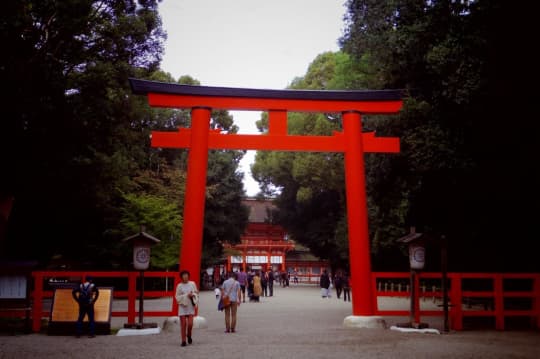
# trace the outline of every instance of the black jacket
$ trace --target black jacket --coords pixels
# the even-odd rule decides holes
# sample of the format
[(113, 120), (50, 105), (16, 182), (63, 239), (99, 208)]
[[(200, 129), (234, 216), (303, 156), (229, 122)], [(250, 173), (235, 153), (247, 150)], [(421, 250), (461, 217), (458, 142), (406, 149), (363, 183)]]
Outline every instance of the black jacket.
[(320, 287), (328, 289), (330, 286), (330, 279), (328, 275), (329, 274), (322, 274), (320, 278)]
[(97, 300), (99, 296), (99, 291), (96, 285), (90, 282), (82, 283), (77, 286), (77, 287), (73, 289), (72, 294), (73, 298), (81, 305), (93, 305)]

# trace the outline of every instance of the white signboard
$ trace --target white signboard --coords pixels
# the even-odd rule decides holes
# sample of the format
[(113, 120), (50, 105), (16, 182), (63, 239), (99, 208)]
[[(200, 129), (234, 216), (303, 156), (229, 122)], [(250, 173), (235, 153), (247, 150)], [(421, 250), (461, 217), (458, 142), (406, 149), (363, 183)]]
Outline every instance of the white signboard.
[(25, 299), (27, 294), (27, 280), (26, 276), (22, 275), (2, 275), (0, 278), (0, 299)]
[(247, 263), (267, 263), (267, 256), (247, 256)]
[(242, 260), (242, 256), (231, 256), (231, 263), (240, 263), (244, 262)]

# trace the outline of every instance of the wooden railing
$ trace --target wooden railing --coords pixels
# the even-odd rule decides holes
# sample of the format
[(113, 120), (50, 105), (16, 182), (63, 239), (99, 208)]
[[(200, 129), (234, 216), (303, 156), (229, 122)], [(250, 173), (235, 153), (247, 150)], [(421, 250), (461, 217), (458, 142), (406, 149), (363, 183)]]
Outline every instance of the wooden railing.
[[(495, 329), (500, 330), (505, 330), (505, 318), (512, 317), (530, 317), (536, 327), (540, 328), (540, 274), (478, 273), (451, 273), (447, 274), (448, 282), (449, 316), (451, 329), (458, 330), (463, 330), (465, 317), (491, 317), (495, 319)], [(410, 297), (409, 284), (410, 273), (400, 273), (374, 272), (372, 276), (373, 291), (376, 304), (378, 297)], [(418, 294), (414, 303), (417, 322), (421, 316), (444, 316), (442, 305), (440, 310), (420, 310), (420, 301), (429, 298), (442, 300), (443, 294), (439, 286), (422, 285), (421, 282), (441, 283), (441, 273), (420, 273), (414, 284)], [(410, 316), (410, 310), (382, 310), (377, 307), (375, 314), (385, 316)], [(513, 307), (512, 299), (517, 299), (526, 304)], [(480, 304), (483, 308), (474, 308), (473, 304)]]
[[(128, 303), (127, 311), (111, 311), (112, 317), (127, 317), (128, 322), (133, 323), (138, 313), (136, 306), (136, 301), (139, 296), (137, 284), (140, 273), (134, 271), (127, 272), (121, 271), (99, 272), (57, 271), (39, 271), (33, 272), (34, 284), (34, 289), (32, 293), (33, 304), (32, 313), (32, 331), (39, 332), (41, 325), (41, 318), (50, 316), (50, 311), (43, 311), (43, 299), (53, 297), (53, 291), (44, 289), (44, 281), (53, 278), (72, 278), (78, 281), (85, 280), (87, 276), (92, 275), (98, 283), (100, 278), (106, 278), (127, 279), (127, 290), (119, 290), (115, 289), (113, 293), (114, 298), (122, 298), (127, 299)], [(171, 290), (144, 290), (144, 298), (173, 297), (173, 303), (170, 310), (160, 311), (144, 311), (144, 316), (164, 317), (173, 316), (177, 314), (177, 305), (174, 298), (174, 291), (175, 285), (179, 280), (178, 272), (157, 272), (147, 271), (143, 274), (145, 278), (171, 278)]]
[[(505, 330), (505, 319), (511, 317), (529, 317), (535, 326), (540, 328), (540, 274), (478, 273), (448, 273), (448, 290), (450, 327), (454, 330), (463, 330), (465, 317), (489, 317), (494, 318), (496, 330)], [(35, 333), (40, 330), (42, 318), (49, 317), (50, 312), (43, 309), (43, 299), (52, 298), (54, 290), (46, 288), (45, 282), (52, 278), (68, 278), (77, 282), (92, 274), (99, 282), (99, 278), (112, 278), (127, 281), (126, 289), (120, 288), (114, 290), (114, 299), (127, 299), (127, 311), (112, 311), (113, 317), (126, 317), (129, 322), (134, 322), (138, 314), (136, 304), (139, 294), (137, 286), (139, 272), (115, 271), (105, 272), (57, 271), (38, 271), (33, 273), (32, 310), (32, 329)], [(420, 273), (414, 284), (418, 294), (414, 304), (418, 321), (421, 316), (444, 316), (443, 308), (438, 309), (422, 310), (420, 303), (429, 299), (440, 303), (443, 297), (440, 273)], [(372, 279), (374, 302), (381, 297), (410, 297), (409, 272), (373, 272)], [(161, 290), (145, 290), (144, 294), (145, 298), (174, 297), (174, 289), (179, 280), (177, 272), (155, 272), (147, 271), (144, 278), (161, 278), (170, 280), (170, 285)], [(409, 316), (410, 310), (384, 310), (376, 306), (374, 315), (389, 316)], [(174, 298), (170, 310), (156, 311), (145, 311), (145, 316), (164, 317), (176, 315), (176, 304)], [(318, 286), (318, 275), (308, 275), (308, 282)], [(11, 316), (24, 316), (21, 311), (3, 314)], [(302, 282), (306, 282), (305, 274), (298, 274)], [(516, 306), (514, 300), (520, 301)]]

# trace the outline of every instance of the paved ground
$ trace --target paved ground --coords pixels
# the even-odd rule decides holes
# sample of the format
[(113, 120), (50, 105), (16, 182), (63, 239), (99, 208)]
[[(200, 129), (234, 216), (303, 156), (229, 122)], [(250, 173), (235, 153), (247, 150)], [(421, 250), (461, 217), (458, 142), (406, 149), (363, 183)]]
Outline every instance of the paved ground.
[[(400, 333), (386, 329), (347, 329), (342, 326), (343, 318), (351, 314), (351, 305), (335, 298), (321, 299), (317, 288), (309, 287), (276, 288), (274, 297), (262, 299), (262, 303), (245, 303), (240, 307), (237, 334), (224, 334), (223, 312), (217, 312), (215, 299), (212, 292), (202, 292), (200, 314), (208, 320), (208, 328), (196, 330), (193, 336), (195, 344), (181, 349), (178, 333), (163, 333), (158, 335), (122, 337), (112, 336), (100, 336), (95, 339), (51, 336), (40, 334), (13, 336), (0, 336), (0, 358), (179, 358), (292, 358), (296, 359), (337, 358), (400, 358), (540, 358), (540, 333), (536, 331), (517, 331), (497, 332), (493, 330), (454, 332), (440, 335), (411, 333)], [(388, 308), (407, 308), (407, 301), (387, 299), (379, 303)], [(145, 307), (149, 309), (168, 307), (170, 300), (145, 301)], [(387, 318), (387, 323), (391, 325), (405, 321), (405, 318)], [(121, 327), (125, 320), (121, 318), (114, 318), (112, 327)], [(431, 327), (441, 329), (441, 320), (430, 320)], [(146, 321), (163, 322), (164, 318), (147, 318)], [(116, 302), (115, 307), (122, 307), (125, 302)], [(427, 301), (422, 304), (428, 306), (435, 305)]]

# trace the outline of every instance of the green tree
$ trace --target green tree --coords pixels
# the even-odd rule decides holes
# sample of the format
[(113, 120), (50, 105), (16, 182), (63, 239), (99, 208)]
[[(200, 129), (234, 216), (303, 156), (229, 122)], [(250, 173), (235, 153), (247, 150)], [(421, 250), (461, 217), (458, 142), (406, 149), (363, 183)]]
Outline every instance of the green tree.
[[(265, 196), (276, 196), (276, 202), (279, 210), (276, 215), (278, 222), (285, 226), (293, 239), (307, 246), (315, 255), (328, 259), (334, 267), (347, 267), (348, 257), (343, 160), (343, 155), (339, 153), (312, 153), (266, 152), (258, 151), (251, 169), (255, 179), (259, 182)], [(354, 88), (360, 85), (370, 75), (361, 71), (363, 64), (354, 63), (349, 55), (340, 52), (334, 53), (328, 52), (318, 55), (310, 65), (305, 76), (294, 79), (290, 87), (296, 89), (339, 89)], [(288, 113), (288, 133), (296, 135), (313, 135), (330, 136), (333, 132), (342, 130), (340, 114), (329, 114)], [(262, 133), (268, 130), (268, 117), (264, 112), (257, 126)], [(353, 75), (346, 75), (353, 68), (359, 71)]]
[[(532, 121), (532, 95), (518, 90), (528, 87), (539, 70), (518, 40), (533, 32), (533, 12), (503, 1), (395, 1), (351, 0), (347, 2), (346, 31), (341, 41), (344, 50), (356, 59), (368, 59), (379, 80), (376, 88), (401, 88), (407, 90), (409, 95), (399, 120), (383, 125), (384, 132), (402, 137), (402, 155), (389, 159), (378, 158), (379, 165), (369, 167), (376, 172), (367, 176), (378, 199), (374, 208), (377, 213), (375, 241), (382, 246), (390, 246), (392, 238), (397, 237), (398, 227), (385, 223), (385, 217), (405, 228), (412, 223), (437, 237), (442, 233), (449, 237), (451, 266), (455, 270), (530, 270), (537, 261), (518, 255), (519, 245), (506, 247), (507, 238), (522, 239), (525, 243), (535, 237), (535, 222), (528, 207), (538, 201), (539, 171), (532, 154), (538, 153), (537, 142), (531, 136), (539, 131), (536, 121)], [(514, 119), (517, 125), (508, 126)]]
[(145, 231), (161, 241), (152, 248), (152, 253), (151, 266), (155, 268), (164, 269), (172, 269), (178, 262), (178, 256), (180, 245), (180, 239), (178, 235), (181, 231), (182, 223), (182, 218), (178, 206), (164, 198), (151, 195), (143, 195), (127, 194), (124, 196), (125, 204), (122, 208), (122, 216), (120, 222), (124, 233), (128, 236), (136, 233), (140, 231), (141, 226), (145, 226)]
[(8, 232), (8, 253), (12, 256), (36, 257), (45, 260), (54, 253), (100, 258), (99, 253), (85, 253), (89, 243), (99, 248), (107, 246), (108, 240), (103, 234), (110, 223), (118, 220), (118, 189), (126, 190), (129, 186), (129, 177), (146, 155), (143, 148), (148, 142), (148, 132), (140, 131), (139, 123), (132, 115), (140, 100), (131, 96), (127, 78), (156, 69), (162, 53), (164, 34), (157, 11), (157, 1), (95, 1), (85, 0), (53, 1), (18, 0), (7, 3), (0, 16), (0, 38), (6, 49), (0, 59), (0, 73), (7, 90), (1, 101), (6, 112), (0, 125), (0, 161), (3, 165), (0, 187), (2, 192), (14, 195), (15, 205)]

